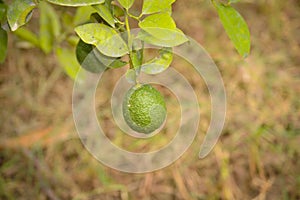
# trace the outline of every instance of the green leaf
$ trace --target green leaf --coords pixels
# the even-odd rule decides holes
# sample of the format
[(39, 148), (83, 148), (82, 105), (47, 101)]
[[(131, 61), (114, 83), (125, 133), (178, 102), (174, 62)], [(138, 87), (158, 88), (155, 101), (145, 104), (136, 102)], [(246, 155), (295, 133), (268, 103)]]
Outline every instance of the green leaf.
[(32, 32), (24, 27), (22, 27), (18, 29), (13, 33), (16, 35), (21, 39), (26, 41), (35, 46), (40, 48), (40, 42), (38, 36), (36, 35)]
[(113, 63), (110, 64), (109, 68), (114, 69), (120, 68), (126, 66), (128, 63), (120, 59), (115, 60)]
[(40, 12), (40, 30), (39, 34), (40, 42), (40, 46), (45, 53), (47, 54), (51, 52), (52, 51), (55, 38), (59, 36), (61, 31), (60, 28), (60, 23), (57, 15), (52, 7), (48, 3), (44, 2), (40, 2), (39, 6)]
[[(188, 40), (184, 34), (180, 30), (176, 28), (176, 25), (174, 21), (170, 15), (166, 13), (158, 13), (160, 14), (155, 14), (147, 17), (142, 21), (139, 23), (139, 27), (144, 31), (146, 32), (155, 38), (159, 40), (169, 40), (167, 41), (178, 40), (174, 42), (181, 44), (187, 41), (189, 41)], [(168, 45), (166, 46), (171, 46), (169, 45)]]
[(108, 66), (108, 68), (114, 69), (122, 67), (128, 64), (128, 63), (121, 60), (121, 58), (117, 58), (111, 57), (106, 56), (99, 51), (98, 52), (97, 48), (94, 48), (94, 53), (97, 58), (103, 65)]
[(136, 71), (134, 69), (131, 69), (127, 70), (127, 71), (125, 75), (126, 78), (128, 82), (133, 84), (136, 83), (136, 77), (137, 79)]
[(115, 28), (115, 23), (114, 18), (112, 14), (109, 9), (109, 8), (102, 4), (98, 4), (100, 5), (93, 5), (94, 9), (96, 9), (99, 14), (108, 24), (114, 28)]
[(159, 57), (155, 58), (144, 64), (143, 64), (141, 69), (144, 73), (151, 74), (157, 74), (162, 72), (168, 68), (172, 62), (173, 58), (173, 55), (172, 48), (164, 48), (159, 51)]
[(7, 52), (7, 48), (8, 40), (7, 32), (0, 27), (0, 63), (3, 63), (5, 60)]
[(74, 7), (81, 6), (85, 6), (99, 4), (104, 3), (105, 0), (47, 0), (48, 2), (59, 5), (66, 6), (70, 6)]
[(0, 4), (0, 21), (5, 17), (6, 13), (7, 6), (5, 4), (1, 3)]
[(76, 53), (77, 59), (81, 66), (82, 67), (88, 71), (94, 73), (100, 73), (107, 69), (108, 68), (117, 68), (125, 66), (127, 63), (122, 61), (122, 60), (110, 57), (108, 57), (102, 54), (93, 46), (89, 44), (84, 43), (81, 39), (78, 44), (76, 49)]
[(103, 24), (93, 23), (89, 23), (91, 24), (86, 24), (75, 28), (75, 30), (78, 35), (85, 43), (95, 45), (100, 52), (107, 56), (112, 57), (120, 57), (125, 55), (128, 54), (128, 48), (125, 42), (122, 38), (114, 29), (109, 27), (109, 26)]
[(104, 21), (102, 17), (96, 12), (94, 13), (90, 16), (90, 23), (99, 23), (104, 24)]
[(233, 43), (235, 47), (241, 56), (245, 57), (249, 56), (251, 43), (250, 38), (250, 33), (247, 25), (245, 21), (241, 15), (233, 8), (231, 6), (220, 4), (216, 4), (216, 6), (220, 19), (227, 34)]
[(72, 13), (64, 12), (63, 12), (61, 16), (60, 15), (64, 29), (65, 32), (70, 32), (75, 30), (73, 28), (74, 26), (73, 22), (74, 18), (71, 14)]
[(75, 16), (73, 20), (73, 24), (76, 26), (81, 25), (89, 21), (90, 19), (91, 14), (95, 12), (95, 9), (93, 7), (89, 6), (82, 6), (84, 7), (79, 7), (76, 11), (76, 12)]
[(166, 11), (166, 10), (170, 9), (171, 5), (176, 1), (174, 0), (162, 0), (164, 1), (158, 0), (144, 0), (143, 4), (142, 13), (145, 14), (150, 14), (160, 12)]
[(67, 41), (69, 45), (73, 47), (77, 46), (77, 45), (80, 40), (76, 35), (69, 35), (71, 36), (67, 37), (65, 41)]
[(131, 57), (131, 61), (133, 66), (136, 71), (140, 71), (140, 70), (142, 63), (143, 55), (143, 51), (142, 49), (137, 51), (135, 50), (133, 51), (130, 56)]
[(151, 15), (147, 17), (142, 21), (139, 23), (139, 27), (150, 34), (154, 36), (159, 38), (164, 37), (168, 37), (165, 35), (169, 33), (163, 33), (169, 30), (171, 30), (171, 31), (176, 29), (176, 25), (174, 21), (171, 16), (165, 13), (160, 13), (158, 14)]
[(188, 41), (187, 37), (178, 29), (179, 30), (174, 31), (172, 35), (173, 37), (170, 39), (160, 39), (153, 36), (144, 31), (143, 30), (138, 33), (137, 39), (139, 39), (147, 43), (158, 46), (165, 47), (174, 47), (182, 44)]
[(111, 11), (112, 6), (111, 8), (112, 5), (111, 4), (113, 0), (105, 0), (105, 5), (108, 6), (108, 7)]
[(133, 4), (134, 2), (134, 0), (118, 0), (118, 1), (124, 8), (128, 10)]
[(171, 16), (172, 14), (172, 6), (169, 6), (169, 7), (162, 11), (163, 12), (164, 12)]
[[(82, 40), (80, 40), (76, 48), (76, 53), (77, 59), (79, 63), (81, 66), (82, 67), (88, 71), (94, 73), (100, 73), (104, 71), (104, 70), (108, 67), (101, 62), (100, 62), (95, 54), (96, 52), (94, 51), (97, 51), (95, 47), (89, 44), (84, 43)], [(114, 59), (111, 59), (111, 63), (113, 60)]]
[[(69, 49), (63, 48), (57, 48), (56, 53), (57, 58), (59, 63), (69, 77), (75, 80), (76, 77), (79, 70), (80, 70), (80, 66), (77, 61), (75, 56), (75, 52)], [(83, 79), (83, 77), (79, 77), (79, 81)]]
[(43, 9), (47, 14), (47, 16), (49, 19), (50, 20), (51, 32), (54, 37), (58, 37), (61, 33), (61, 26), (60, 21), (58, 15), (55, 11), (53, 7), (45, 2), (40, 2), (40, 6), (42, 3)]
[(125, 15), (125, 14), (124, 10), (120, 8), (120, 7), (116, 5), (112, 5), (113, 15), (116, 17), (120, 17)]
[(36, 6), (35, 2), (32, 0), (14, 0), (11, 5), (9, 5), (7, 13), (7, 19), (11, 29), (13, 31), (17, 30), (19, 27), (27, 23), (30, 19), (32, 15), (32, 11)]

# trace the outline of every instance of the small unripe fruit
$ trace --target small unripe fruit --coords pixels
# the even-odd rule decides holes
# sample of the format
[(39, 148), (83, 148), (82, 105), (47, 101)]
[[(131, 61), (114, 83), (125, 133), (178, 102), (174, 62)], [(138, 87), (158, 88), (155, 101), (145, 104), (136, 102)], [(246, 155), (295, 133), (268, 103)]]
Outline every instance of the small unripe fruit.
[(127, 92), (123, 101), (123, 115), (126, 122), (134, 131), (147, 134), (151, 133), (161, 127), (164, 122), (166, 118), (166, 107), (164, 99), (160, 92), (155, 89), (155, 88), (148, 84), (143, 85), (139, 84), (131, 88), (128, 92)]

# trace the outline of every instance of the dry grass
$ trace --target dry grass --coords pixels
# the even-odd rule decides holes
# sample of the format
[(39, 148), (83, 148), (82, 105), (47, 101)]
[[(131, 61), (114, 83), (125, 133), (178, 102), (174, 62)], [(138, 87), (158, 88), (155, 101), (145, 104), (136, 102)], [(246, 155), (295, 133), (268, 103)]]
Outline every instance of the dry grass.
[[(174, 17), (182, 29), (204, 46), (216, 62), (222, 73), (226, 87), (228, 101), (227, 120), (223, 135), (211, 154), (202, 161), (197, 158), (200, 142), (203, 138), (202, 134), (207, 128), (210, 117), (209, 99), (206, 87), (201, 79), (195, 75), (192, 70), (179, 61), (173, 66), (187, 77), (197, 91), (202, 115), (198, 136), (189, 150), (174, 164), (162, 170), (151, 173), (138, 175), (118, 172), (103, 166), (92, 157), (82, 145), (75, 132), (71, 112), (72, 81), (65, 76), (51, 55), (46, 57), (38, 50), (23, 50), (18, 47), (16, 37), (10, 37), (9, 46), (9, 56), (6, 63), (0, 67), (0, 100), (1, 104), (0, 121), (1, 132), (0, 139), (0, 199), (74, 199), (78, 200), (107, 199), (255, 199), (280, 199), (293, 200), (300, 199), (300, 164), (299, 160), (300, 126), (300, 11), (300, 4), (297, 0), (279, 1), (272, 0), (244, 1), (236, 6), (246, 19), (250, 26), (253, 45), (251, 55), (245, 60), (241, 60), (228, 39), (209, 1), (188, 1), (178, 0), (174, 9)], [(167, 133), (167, 138), (159, 137), (154, 140), (141, 142), (131, 146), (133, 141), (116, 129), (110, 119), (109, 97), (114, 83), (125, 70), (115, 70), (103, 78), (106, 83), (97, 99), (97, 108), (102, 111), (98, 116), (105, 121), (104, 126), (110, 133), (114, 142), (122, 147), (140, 151), (147, 151), (165, 145), (172, 136), (172, 130)], [(175, 107), (168, 112), (177, 112)]]

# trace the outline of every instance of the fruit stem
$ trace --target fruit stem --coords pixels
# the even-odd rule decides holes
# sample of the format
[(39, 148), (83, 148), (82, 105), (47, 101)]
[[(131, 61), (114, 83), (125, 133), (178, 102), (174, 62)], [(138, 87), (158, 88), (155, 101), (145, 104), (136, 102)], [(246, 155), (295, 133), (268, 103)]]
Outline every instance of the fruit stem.
[(128, 44), (129, 52), (131, 52), (132, 46), (132, 36), (130, 31), (130, 27), (128, 17), (128, 15), (126, 15), (125, 19), (125, 23), (128, 36)]
[[(130, 69), (134, 69), (134, 67), (132, 59), (133, 54), (132, 53), (132, 49), (133, 43), (132, 36), (131, 34), (129, 21), (128, 16), (130, 16), (127, 10), (127, 14), (125, 16), (125, 24), (128, 36), (128, 43), (129, 55), (130, 63), (129, 61), (130, 67)], [(134, 80), (136, 84), (138, 83), (136, 78), (135, 76), (135, 80)]]

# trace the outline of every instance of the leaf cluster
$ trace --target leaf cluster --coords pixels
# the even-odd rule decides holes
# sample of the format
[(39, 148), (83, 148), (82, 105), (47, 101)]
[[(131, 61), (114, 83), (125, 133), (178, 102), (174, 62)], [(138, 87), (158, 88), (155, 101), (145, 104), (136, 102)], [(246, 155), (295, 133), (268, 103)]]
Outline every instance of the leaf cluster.
[[(133, 15), (131, 11), (134, 4), (134, 0), (42, 0), (14, 0), (8, 6), (0, 0), (0, 19), (2, 26), (0, 29), (0, 62), (4, 62), (6, 56), (7, 46), (7, 31), (10, 30), (15, 34), (32, 45), (41, 49), (47, 54), (54, 51), (59, 61), (69, 76), (74, 79), (80, 66), (89, 71), (94, 73), (98, 73), (108, 69), (113, 69), (129, 65), (127, 76), (129, 81), (136, 82), (136, 77), (142, 72), (149, 74), (155, 74), (163, 72), (171, 65), (173, 58), (172, 48), (188, 41), (187, 36), (177, 27), (175, 22), (172, 17), (172, 5), (176, 0), (143, 0), (142, 10), (138, 16)], [(225, 30), (231, 40), (239, 53), (245, 58), (250, 52), (250, 35), (249, 30), (245, 21), (242, 17), (230, 4), (238, 2), (238, 0), (229, 0), (226, 4), (215, 0), (211, 0), (218, 13)], [(40, 26), (38, 35), (23, 26), (29, 21), (35, 8), (38, 8), (40, 13)], [(145, 43), (157, 46), (159, 50), (156, 57), (149, 60), (144, 60), (144, 49)], [(74, 16), (63, 13), (61, 21), (54, 5), (73, 7), (78, 7)], [(139, 27), (138, 33), (132, 33), (129, 20), (136, 20)], [(75, 47), (67, 48), (62, 43), (66, 41)]]

